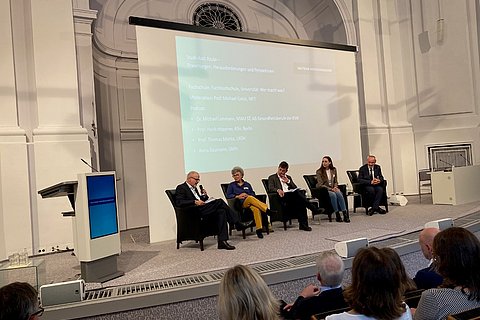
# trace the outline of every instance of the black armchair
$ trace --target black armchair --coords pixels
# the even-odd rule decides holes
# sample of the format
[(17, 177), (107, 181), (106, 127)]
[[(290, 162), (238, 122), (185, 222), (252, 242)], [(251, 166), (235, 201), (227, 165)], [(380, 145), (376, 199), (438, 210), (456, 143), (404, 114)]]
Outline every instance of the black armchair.
[[(317, 182), (316, 175), (312, 174), (313, 175), (303, 175), (303, 177), (306, 182), (312, 196), (314, 198), (318, 199), (319, 203), (319, 207), (324, 209), (323, 213), (328, 215), (329, 221), (332, 222), (332, 215), (334, 212), (330, 199), (327, 188), (321, 188), (323, 187), (317, 188), (316, 186)], [(346, 184), (342, 184), (337, 186), (342, 193), (347, 207), (348, 212), (348, 204), (346, 192)]]
[(218, 225), (214, 215), (203, 217), (195, 206), (183, 207), (177, 206), (175, 201), (176, 193), (176, 189), (165, 190), (165, 191), (174, 209), (177, 223), (177, 249), (179, 249), (179, 245), (184, 241), (189, 240), (194, 240), (200, 243), (200, 248), (202, 252), (204, 248), (203, 241), (205, 237), (218, 235)]
[[(228, 183), (222, 183), (221, 188), (224, 195), (230, 208), (234, 210), (239, 216), (241, 221), (244, 222), (253, 220), (253, 215), (252, 211), (248, 208), (243, 208), (240, 201), (235, 198), (227, 198)], [(268, 225), (268, 219), (266, 215), (262, 215), (262, 224), (267, 227), (267, 234), (269, 234)], [(258, 194), (260, 195), (255, 195), (256, 198), (263, 202), (266, 202), (266, 195), (262, 194)], [(245, 230), (242, 230), (242, 236), (244, 240), (246, 236)], [(230, 236), (234, 227), (234, 226), (230, 226)], [(253, 227), (251, 227), (251, 231), (253, 232)]]
[[(373, 199), (370, 199), (366, 193), (364, 186), (360, 183), (358, 179), (359, 171), (357, 170), (347, 170), (347, 175), (352, 185), (353, 191), (361, 196), (359, 197), (354, 197), (354, 208), (353, 212), (356, 212), (356, 208), (360, 207), (364, 207), (367, 214), (368, 214), (368, 210), (372, 205)], [(387, 182), (385, 179), (381, 185), (384, 189), (384, 193), (381, 202), (380, 200), (380, 205), (385, 206), (386, 213), (388, 210), (388, 205), (387, 192), (386, 188), (387, 186)]]
[(275, 192), (268, 192), (269, 188), (268, 187), (268, 179), (262, 179), (262, 183), (267, 193), (267, 196), (269, 200), (269, 207), (273, 213), (270, 217), (270, 222), (279, 221), (283, 222), (284, 230), (288, 229), (287, 228), (287, 222), (288, 220), (291, 226), (291, 219), (296, 218), (296, 214), (293, 212), (288, 212), (281, 204), (281, 200), (279, 195)]

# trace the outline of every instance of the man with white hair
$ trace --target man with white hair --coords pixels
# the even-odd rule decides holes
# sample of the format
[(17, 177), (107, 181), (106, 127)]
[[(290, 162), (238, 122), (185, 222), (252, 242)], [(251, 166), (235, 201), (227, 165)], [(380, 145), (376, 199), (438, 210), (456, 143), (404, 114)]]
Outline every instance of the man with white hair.
[(434, 237), (441, 231), (437, 228), (425, 228), (420, 232), (419, 237), (419, 243), (423, 254), (426, 259), (430, 261), (426, 268), (419, 270), (413, 279), (416, 284), (418, 289), (425, 289), (436, 288), (443, 282), (443, 278), (436, 272), (434, 268), (433, 253), (433, 243)]
[(288, 304), (283, 308), (288, 318), (297, 319), (309, 319), (312, 315), (331, 310), (335, 310), (348, 307), (343, 297), (343, 289), (341, 285), (343, 280), (345, 270), (343, 260), (333, 251), (325, 251), (320, 254), (316, 261), (317, 271), (316, 277), (320, 283), (319, 287), (311, 283), (301, 291), (299, 296), (293, 304)]

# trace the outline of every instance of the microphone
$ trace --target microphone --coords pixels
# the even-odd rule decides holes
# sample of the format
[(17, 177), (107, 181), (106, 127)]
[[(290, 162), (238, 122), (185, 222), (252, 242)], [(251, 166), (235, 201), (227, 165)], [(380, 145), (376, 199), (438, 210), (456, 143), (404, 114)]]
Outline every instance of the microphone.
[(465, 161), (467, 166), (471, 165), (470, 164), (468, 159), (461, 153), (459, 154), (461, 158), (462, 157)]
[(94, 171), (92, 172), (99, 172), (97, 169), (92, 166), (86, 161), (82, 158), (80, 160), (86, 165)]
[(203, 185), (199, 185), (200, 190), (201, 194), (204, 194), (204, 190)]

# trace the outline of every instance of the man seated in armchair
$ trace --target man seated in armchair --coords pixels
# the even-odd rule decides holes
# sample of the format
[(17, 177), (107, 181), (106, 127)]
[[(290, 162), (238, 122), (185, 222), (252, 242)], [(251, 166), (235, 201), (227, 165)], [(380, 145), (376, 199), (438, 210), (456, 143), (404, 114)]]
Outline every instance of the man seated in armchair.
[(250, 226), (252, 222), (241, 223), (238, 216), (222, 199), (209, 199), (206, 190), (201, 187), (201, 193), (198, 191), (197, 186), (200, 180), (200, 176), (198, 172), (192, 171), (187, 174), (186, 181), (176, 187), (176, 205), (180, 207), (196, 206), (202, 215), (214, 215), (217, 217), (218, 229), (218, 249), (233, 250), (236, 248), (227, 242), (228, 238), (228, 230), (227, 223), (233, 224), (238, 231), (244, 230)]

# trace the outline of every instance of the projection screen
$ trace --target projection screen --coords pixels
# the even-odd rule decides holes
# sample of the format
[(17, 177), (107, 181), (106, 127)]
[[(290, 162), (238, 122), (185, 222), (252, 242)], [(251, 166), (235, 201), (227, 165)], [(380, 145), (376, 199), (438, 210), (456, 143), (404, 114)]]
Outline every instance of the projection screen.
[(192, 170), (200, 171), (202, 182), (210, 196), (222, 197), (220, 183), (231, 182), (230, 168), (240, 166), (246, 170), (245, 180), (249, 181), (258, 193), (265, 193), (260, 180), (275, 172), (279, 162), (285, 159), (290, 165), (290, 172), (297, 185), (305, 187), (302, 174), (314, 174), (324, 155), (330, 155), (341, 174), (340, 183), (348, 182), (344, 170), (357, 168), (362, 164), (361, 153), (358, 102), (354, 47), (329, 45), (306, 41), (283, 40), (262, 35), (215, 31), (186, 25), (131, 17), (131, 23), (136, 24), (147, 180), (150, 233), (151, 243), (174, 238), (176, 230), (173, 210), (164, 191), (184, 181), (186, 173)]

